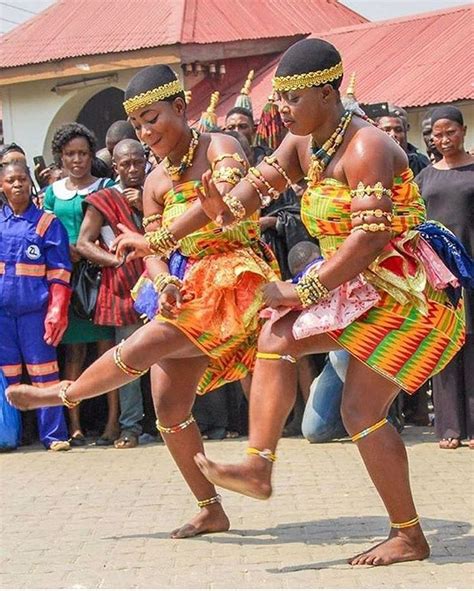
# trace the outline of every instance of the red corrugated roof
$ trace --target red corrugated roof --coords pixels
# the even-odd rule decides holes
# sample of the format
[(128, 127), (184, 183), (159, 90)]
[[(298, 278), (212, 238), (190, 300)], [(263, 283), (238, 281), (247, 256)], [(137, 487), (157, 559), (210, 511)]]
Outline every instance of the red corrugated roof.
[(356, 23), (367, 22), (364, 18), (335, 0), (198, 0), (60, 0), (46, 10), (2, 37), (0, 41), (0, 68), (13, 67), (83, 56), (123, 52), (169, 45), (197, 43), (202, 44), (289, 36), (319, 32)]
[[(412, 107), (470, 99), (474, 99), (472, 26), (474, 9), (470, 6), (462, 6), (453, 9), (347, 27), (319, 35), (334, 44), (342, 54), (346, 74), (342, 88), (346, 88), (349, 75), (353, 70), (357, 73), (356, 94), (360, 103), (390, 102), (405, 107)], [(271, 91), (271, 80), (279, 58), (267, 56), (267, 63), (256, 72), (251, 94), (255, 115), (257, 118)], [(233, 105), (246, 74), (242, 72), (239, 80), (229, 87), (230, 76), (214, 88), (221, 91), (221, 101), (216, 110), (220, 120)], [(203, 82), (194, 89), (190, 112), (191, 118), (199, 118), (201, 111), (207, 107), (210, 92), (201, 97), (201, 87), (209, 82)]]

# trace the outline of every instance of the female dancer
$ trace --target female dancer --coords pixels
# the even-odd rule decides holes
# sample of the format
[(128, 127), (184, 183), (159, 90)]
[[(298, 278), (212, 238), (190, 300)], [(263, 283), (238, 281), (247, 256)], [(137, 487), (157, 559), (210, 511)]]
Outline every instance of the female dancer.
[[(58, 387), (40, 390), (26, 386), (12, 388), (8, 394), (13, 404), (22, 409), (64, 404), (68, 407), (75, 407), (81, 399), (93, 397), (134, 380), (152, 366), (152, 388), (159, 429), (182, 474), (198, 501), (199, 513), (185, 525), (172, 532), (172, 537), (189, 537), (202, 533), (228, 530), (229, 522), (214, 488), (201, 473), (193, 460), (194, 455), (203, 449), (199, 432), (191, 412), (196, 392), (204, 393), (226, 382), (241, 379), (252, 368), (256, 351), (259, 309), (263, 303), (261, 285), (278, 277), (255, 251), (258, 237), (258, 215), (224, 232), (203, 213), (198, 197), (203, 173), (211, 167), (214, 180), (227, 192), (245, 174), (246, 162), (239, 143), (234, 138), (221, 134), (198, 134), (186, 123), (184, 91), (172, 70), (166, 66), (153, 66), (140, 71), (130, 82), (126, 92), (124, 105), (140, 140), (146, 143), (162, 161), (146, 180), (144, 192), (145, 237), (127, 231), (120, 241), (119, 258), (123, 249), (149, 255), (146, 260), (147, 271), (159, 295), (160, 314), (112, 351), (106, 353), (73, 382), (64, 382)], [(179, 267), (185, 267), (183, 279), (170, 273), (167, 257), (178, 248), (174, 235), (187, 236), (179, 246)]]
[[(435, 290), (426, 278), (431, 269), (422, 264), (418, 248), (430, 248), (415, 227), (425, 220), (425, 210), (402, 149), (386, 135), (364, 119), (344, 110), (338, 89), (343, 75), (341, 56), (331, 44), (317, 39), (306, 39), (290, 47), (280, 61), (273, 84), (282, 99), (281, 117), (290, 132), (272, 158), (262, 162), (250, 177), (251, 183), (240, 183), (223, 200), (209, 177), (204, 179), (206, 192), (201, 201), (209, 216), (224, 225), (246, 217), (261, 206), (261, 195), (283, 192), (286, 185), (308, 176), (308, 189), (302, 199), (302, 219), (311, 233), (319, 238), (324, 264), (310, 268), (296, 284), (277, 281), (264, 288), (266, 305), (279, 310), (261, 331), (250, 399), (250, 428), (248, 457), (241, 465), (216, 465), (201, 454), (195, 459), (203, 472), (212, 483), (257, 498), (268, 498), (271, 493), (271, 476), (277, 443), (295, 398), (296, 360), (305, 355), (344, 348), (351, 354), (342, 403), (343, 423), (357, 446), (371, 478), (389, 514), (391, 529), (387, 540), (350, 560), (350, 564), (384, 565), (401, 561), (425, 559), (430, 549), (422, 532), (410, 489), (407, 456), (400, 435), (385, 419), (389, 406), (401, 388), (412, 393), (428, 378), (442, 369), (460, 348), (464, 339), (462, 300), (453, 305), (443, 290)], [(324, 314), (333, 298), (347, 294), (346, 306), (339, 310), (355, 314), (349, 325), (333, 316), (331, 326), (324, 325)], [(356, 287), (365, 295), (351, 305), (350, 295)]]

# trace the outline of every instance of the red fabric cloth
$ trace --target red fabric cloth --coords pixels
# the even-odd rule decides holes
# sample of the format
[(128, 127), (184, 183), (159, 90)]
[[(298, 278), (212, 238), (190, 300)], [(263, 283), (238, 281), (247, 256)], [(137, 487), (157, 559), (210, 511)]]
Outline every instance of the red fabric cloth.
[[(142, 259), (136, 259), (117, 268), (107, 267), (102, 268), (102, 277), (94, 320), (95, 324), (107, 326), (125, 326), (138, 323), (139, 319), (133, 307), (133, 302), (130, 291), (144, 270), (144, 265)], [(118, 227), (119, 223), (126, 225), (129, 229), (143, 233), (142, 229), (134, 219), (134, 211), (120, 190), (112, 187), (98, 191), (87, 196), (85, 202), (93, 206), (101, 213), (117, 237), (121, 232)], [(101, 245), (106, 248), (105, 244), (101, 241)], [(135, 219), (139, 214), (135, 212)]]

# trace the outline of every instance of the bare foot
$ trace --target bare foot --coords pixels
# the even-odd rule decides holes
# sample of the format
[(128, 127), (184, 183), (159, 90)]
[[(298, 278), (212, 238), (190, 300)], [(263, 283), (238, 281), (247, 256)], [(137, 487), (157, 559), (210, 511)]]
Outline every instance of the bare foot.
[(251, 497), (264, 500), (268, 499), (272, 495), (271, 478), (271, 464), (265, 460), (260, 458), (250, 458), (247, 462), (240, 464), (219, 464), (211, 461), (201, 453), (197, 453), (194, 459), (197, 465), (206, 478), (215, 485)]
[(207, 533), (214, 533), (228, 531), (230, 526), (230, 522), (219, 502), (215, 504), (202, 508), (199, 513), (192, 518), (189, 522), (171, 532), (170, 537), (176, 539), (188, 538)]
[(368, 550), (349, 559), (348, 562), (353, 566), (365, 565), (378, 566), (383, 566), (399, 562), (427, 559), (430, 554), (430, 550), (421, 528), (417, 530), (409, 535), (402, 531), (392, 529), (388, 539), (374, 546)]
[(446, 439), (441, 439), (439, 443), (439, 447), (442, 449), (457, 449), (460, 445), (460, 440), (456, 438), (448, 438)]
[(33, 386), (21, 384), (9, 386), (6, 391), (6, 395), (7, 399), (12, 405), (21, 410), (27, 410), (39, 408), (46, 406), (58, 406), (62, 403), (59, 398), (59, 393), (60, 387), (66, 382), (61, 382), (53, 385), (47, 388), (40, 388)]

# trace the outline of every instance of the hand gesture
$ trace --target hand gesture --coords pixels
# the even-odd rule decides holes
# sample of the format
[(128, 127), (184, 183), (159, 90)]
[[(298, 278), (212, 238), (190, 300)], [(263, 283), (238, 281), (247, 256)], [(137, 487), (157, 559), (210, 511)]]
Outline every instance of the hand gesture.
[(147, 242), (142, 234), (129, 230), (124, 224), (117, 224), (122, 233), (111, 243), (111, 251), (115, 252), (117, 259), (129, 262), (137, 258), (141, 258), (148, 255), (153, 254), (149, 247)]
[(176, 285), (171, 284), (166, 286), (160, 294), (159, 299), (159, 310), (161, 314), (165, 317), (170, 319), (175, 318), (178, 314), (183, 300), (182, 295), (180, 290)]
[(222, 196), (211, 177), (211, 171), (207, 171), (203, 174), (202, 179), (203, 189), (199, 193), (199, 197), (201, 204), (203, 210), (210, 219), (214, 221), (220, 226), (231, 225), (234, 221), (234, 217), (224, 202)]
[(141, 211), (143, 209), (142, 204), (142, 193), (141, 189), (130, 187), (123, 190), (123, 194), (126, 199), (131, 206)]
[(271, 282), (265, 285), (263, 289), (263, 295), (265, 304), (270, 307), (275, 309), (279, 307), (294, 307), (301, 306), (301, 303), (297, 294), (294, 284), (283, 281), (277, 281), (275, 282)]

